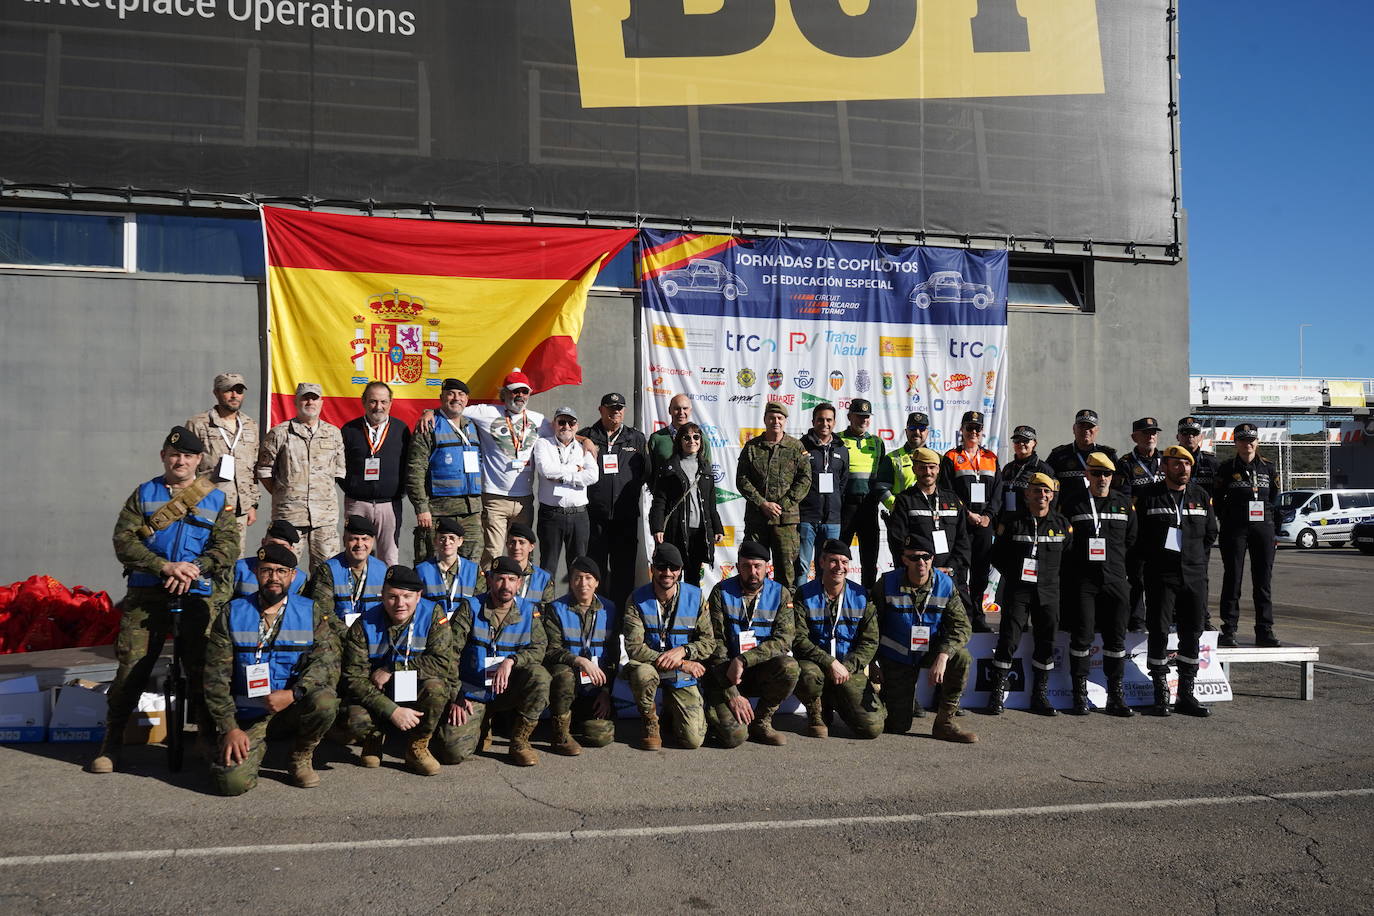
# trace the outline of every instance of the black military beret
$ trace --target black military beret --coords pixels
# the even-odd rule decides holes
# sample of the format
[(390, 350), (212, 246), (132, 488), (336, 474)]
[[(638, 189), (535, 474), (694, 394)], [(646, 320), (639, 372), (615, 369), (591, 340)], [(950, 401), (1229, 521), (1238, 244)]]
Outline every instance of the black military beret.
[(266, 531), (267, 536), (285, 541), (292, 544), (299, 543), (300, 535), (296, 527), (282, 518), (271, 522)]
[(358, 534), (370, 536), (374, 538), (377, 537), (377, 530), (373, 521), (363, 516), (355, 515), (348, 516), (345, 526), (345, 532), (349, 534)]
[(443, 383), (441, 391), (458, 390), (464, 393), (470, 393), (468, 385), (462, 380), (454, 378), (446, 378)]
[(490, 575), (510, 574), (518, 576), (523, 576), (523, 571), (518, 563), (508, 556), (501, 556), (494, 559), (487, 572)]
[(437, 534), (450, 534), (455, 535), (461, 539), (465, 537), (465, 533), (461, 525), (456, 519), (449, 517), (441, 517), (438, 521), (436, 527)]
[(903, 542), (902, 547), (903, 551), (914, 551), (925, 552), (933, 555), (936, 553), (934, 543), (930, 537), (918, 532), (914, 532), (907, 535)]
[(280, 544), (269, 544), (259, 548), (257, 552), (257, 558), (260, 563), (271, 563), (295, 570), (298, 565), (298, 559), (295, 553), (289, 548)]
[(767, 561), (771, 558), (768, 549), (762, 544), (756, 541), (750, 540), (746, 540), (738, 547), (738, 560), (753, 559)]
[(169, 449), (188, 454), (201, 454), (205, 452), (205, 445), (197, 436), (184, 426), (175, 426), (170, 431), (163, 444), (163, 449)]
[(396, 565), (389, 568), (385, 575), (383, 584), (392, 588), (410, 591), (423, 591), (424, 586), (422, 580), (412, 567), (401, 565)]
[(832, 538), (826, 540), (822, 545), (820, 553), (825, 554), (839, 555), (848, 558), (852, 558), (850, 547), (842, 541), (837, 539)]
[(572, 573), (579, 572), (590, 574), (599, 581), (602, 577), (600, 568), (596, 561), (586, 556), (581, 556), (574, 559), (570, 565), (568, 575), (570, 580)]
[(507, 540), (514, 537), (519, 537), (524, 539), (533, 544), (537, 542), (536, 534), (529, 525), (521, 522), (515, 522), (509, 526), (507, 533)]

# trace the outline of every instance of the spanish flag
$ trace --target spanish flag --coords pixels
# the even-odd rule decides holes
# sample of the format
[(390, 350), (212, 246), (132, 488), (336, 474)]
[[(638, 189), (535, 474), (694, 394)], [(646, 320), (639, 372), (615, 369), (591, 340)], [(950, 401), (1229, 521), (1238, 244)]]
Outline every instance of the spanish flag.
[(582, 383), (576, 345), (582, 329), (588, 291), (603, 264), (634, 238), (635, 230), (489, 225), (317, 213), (265, 206), (262, 210), (267, 259), (270, 402), (269, 422), (278, 423), (294, 415), (294, 392), (299, 382), (318, 382), (324, 392), (323, 418), (337, 426), (361, 414), (360, 396), (368, 381), (386, 381), (395, 393), (391, 414), (408, 423), (437, 401), (444, 377), (466, 380), (474, 400), (496, 400), (505, 374), (519, 366), (530, 378), (535, 393), (560, 385)]

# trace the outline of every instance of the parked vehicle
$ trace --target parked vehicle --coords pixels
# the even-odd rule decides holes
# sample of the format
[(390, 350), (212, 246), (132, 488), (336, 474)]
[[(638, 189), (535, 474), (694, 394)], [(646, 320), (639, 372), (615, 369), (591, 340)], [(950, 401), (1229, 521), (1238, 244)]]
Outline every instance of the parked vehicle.
[(1374, 489), (1303, 489), (1282, 492), (1278, 500), (1277, 513), (1278, 526), (1277, 537), (1280, 544), (1290, 544), (1307, 550), (1323, 544), (1342, 546), (1353, 539), (1355, 526), (1360, 522), (1374, 521)]
[(1352, 531), (1352, 544), (1364, 554), (1369, 555), (1374, 555), (1374, 521), (1366, 521), (1355, 525)]

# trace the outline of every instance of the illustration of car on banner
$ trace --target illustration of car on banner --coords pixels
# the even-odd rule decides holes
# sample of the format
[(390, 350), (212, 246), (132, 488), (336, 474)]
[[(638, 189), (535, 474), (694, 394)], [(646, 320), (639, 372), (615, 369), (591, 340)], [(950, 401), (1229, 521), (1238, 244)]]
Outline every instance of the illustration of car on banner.
[(663, 272), (656, 277), (664, 296), (671, 298), (679, 294), (702, 293), (716, 293), (731, 301), (748, 292), (748, 287), (738, 276), (727, 270), (718, 262), (702, 259), (695, 259), (690, 261), (687, 267)]
[(979, 283), (965, 282), (961, 273), (957, 271), (937, 271), (913, 288), (908, 300), (921, 309), (926, 309), (935, 303), (970, 304), (983, 311), (995, 302), (995, 296), (991, 286)]

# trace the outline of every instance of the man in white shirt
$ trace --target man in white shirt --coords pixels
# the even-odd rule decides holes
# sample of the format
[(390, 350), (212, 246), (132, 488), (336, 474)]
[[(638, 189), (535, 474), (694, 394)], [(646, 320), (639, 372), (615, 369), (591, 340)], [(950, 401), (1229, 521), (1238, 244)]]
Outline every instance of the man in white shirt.
[(572, 561), (586, 554), (590, 532), (587, 487), (598, 480), (597, 449), (589, 440), (576, 438), (578, 419), (573, 407), (559, 407), (554, 414), (554, 435), (540, 438), (534, 445), (533, 453), (540, 506), (536, 533), (540, 544), (540, 566), (552, 575), (557, 571), (560, 552), (565, 553), (565, 560), (570, 569)]

